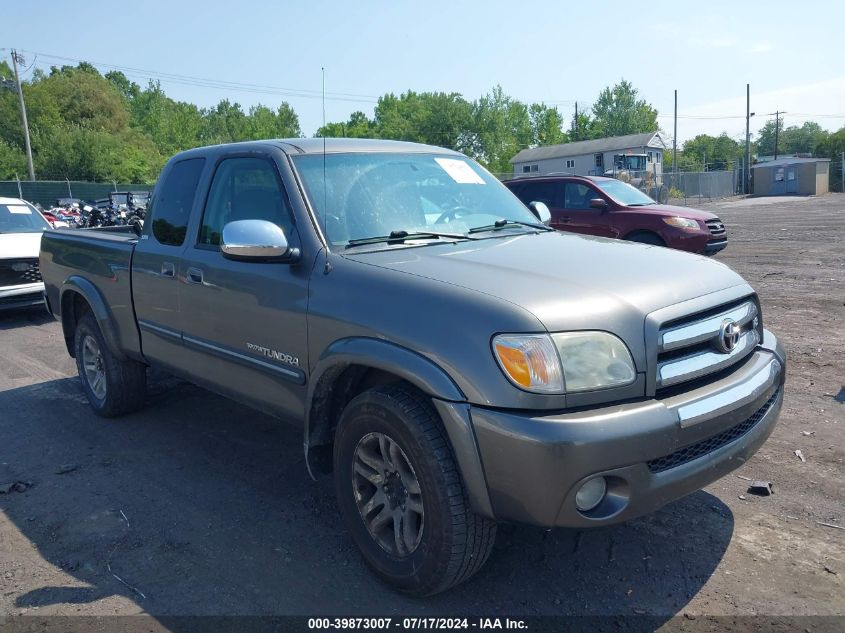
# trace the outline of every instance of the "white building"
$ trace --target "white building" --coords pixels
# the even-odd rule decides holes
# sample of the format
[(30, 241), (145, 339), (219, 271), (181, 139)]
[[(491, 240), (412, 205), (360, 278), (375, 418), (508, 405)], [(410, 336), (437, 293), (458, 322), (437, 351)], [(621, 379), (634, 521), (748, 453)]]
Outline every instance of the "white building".
[(510, 160), (515, 176), (535, 176), (553, 174), (590, 175), (603, 175), (624, 170), (634, 172), (647, 171), (662, 177), (662, 166), (663, 152), (669, 147), (659, 132), (644, 133), (546, 146), (522, 150)]

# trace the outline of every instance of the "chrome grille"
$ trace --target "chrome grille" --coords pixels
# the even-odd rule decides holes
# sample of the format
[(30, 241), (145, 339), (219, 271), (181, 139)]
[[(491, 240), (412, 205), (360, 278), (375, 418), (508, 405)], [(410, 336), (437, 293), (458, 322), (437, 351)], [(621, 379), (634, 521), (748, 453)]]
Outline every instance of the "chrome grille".
[(724, 224), (721, 220), (717, 218), (718, 219), (707, 220), (706, 224), (711, 234), (715, 237), (724, 237), (726, 234), (726, 229)]
[[(660, 332), (658, 338), (658, 353), (656, 369), (656, 388), (660, 389), (695, 379), (726, 369), (749, 355), (760, 342), (762, 329), (760, 325), (757, 304), (750, 298), (738, 303), (667, 324)], [(739, 326), (739, 335), (734, 347), (728, 351), (719, 347), (718, 340), (721, 335), (721, 329), (726, 320)]]
[(28, 258), (24, 259), (14, 259), (0, 260), (0, 286), (14, 286), (41, 282), (42, 278), (40, 273), (39, 260), (35, 258)]

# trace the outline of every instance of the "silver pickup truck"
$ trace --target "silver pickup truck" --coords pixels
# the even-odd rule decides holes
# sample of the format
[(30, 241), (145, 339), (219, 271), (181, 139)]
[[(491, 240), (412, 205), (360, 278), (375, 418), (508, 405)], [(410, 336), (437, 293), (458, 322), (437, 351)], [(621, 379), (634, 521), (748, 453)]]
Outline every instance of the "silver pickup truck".
[(420, 596), (439, 592), (473, 575), (489, 557), (499, 521), (582, 528), (607, 525), (650, 512), (717, 479), (744, 463), (771, 434), (782, 404), (786, 356), (773, 335), (764, 329), (759, 299), (744, 279), (718, 261), (659, 247), (552, 231), (542, 202), (526, 206), (478, 164), (458, 153), (430, 146), (385, 141), (300, 139), (224, 145), (191, 150), (173, 157), (160, 174), (141, 233), (94, 229), (44, 233), (40, 262), (49, 310), (61, 321), (68, 352), (76, 359), (83, 389), (93, 409), (103, 417), (124, 414), (144, 405), (146, 370), (152, 365), (300, 426), (311, 475), (333, 472), (340, 514), (368, 565), (392, 586)]

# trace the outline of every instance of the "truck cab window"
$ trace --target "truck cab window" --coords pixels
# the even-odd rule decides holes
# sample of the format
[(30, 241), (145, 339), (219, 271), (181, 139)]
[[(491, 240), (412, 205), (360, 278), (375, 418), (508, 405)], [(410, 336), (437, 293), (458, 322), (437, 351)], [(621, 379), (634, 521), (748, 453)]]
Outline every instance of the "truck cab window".
[(180, 247), (184, 241), (188, 222), (196, 193), (197, 185), (205, 163), (205, 158), (195, 158), (177, 162), (173, 165), (153, 200), (150, 215), (152, 219), (152, 231), (156, 240), (162, 244)]
[(218, 167), (212, 182), (202, 221), (198, 244), (219, 247), (223, 228), (227, 223), (239, 220), (257, 219), (270, 221), (284, 230), (286, 236), (290, 240), (294, 232), (292, 214), (287, 197), (277, 176), (275, 168), (270, 161), (262, 158), (238, 157), (223, 160)]

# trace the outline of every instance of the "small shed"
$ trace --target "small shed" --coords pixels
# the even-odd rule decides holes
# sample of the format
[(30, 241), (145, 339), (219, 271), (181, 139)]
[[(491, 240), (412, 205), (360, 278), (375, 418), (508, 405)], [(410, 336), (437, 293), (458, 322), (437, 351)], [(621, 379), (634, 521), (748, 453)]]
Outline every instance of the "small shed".
[(790, 157), (756, 164), (751, 167), (753, 174), (753, 194), (759, 196), (768, 196), (789, 194), (802, 195), (821, 195), (829, 192), (829, 168), (830, 160), (825, 158), (804, 158)]

